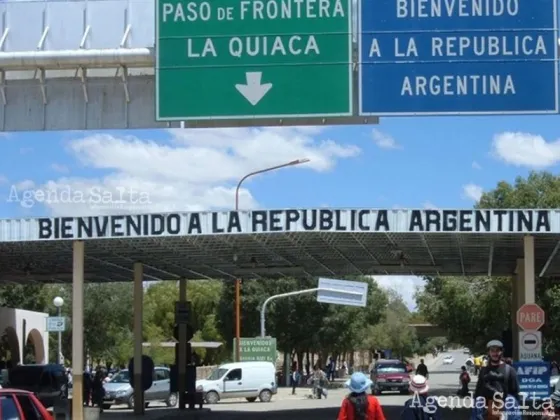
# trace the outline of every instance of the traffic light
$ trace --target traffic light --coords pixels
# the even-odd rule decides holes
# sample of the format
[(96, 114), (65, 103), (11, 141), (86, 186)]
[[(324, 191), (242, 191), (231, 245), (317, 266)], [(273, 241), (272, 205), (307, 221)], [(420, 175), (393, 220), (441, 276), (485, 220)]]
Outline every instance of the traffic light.
[[(194, 331), (192, 327), (189, 322), (189, 324), (187, 324), (187, 342), (191, 341), (194, 336)], [(179, 326), (177, 324), (174, 326), (173, 335), (174, 337), (178, 342), (179, 338)]]

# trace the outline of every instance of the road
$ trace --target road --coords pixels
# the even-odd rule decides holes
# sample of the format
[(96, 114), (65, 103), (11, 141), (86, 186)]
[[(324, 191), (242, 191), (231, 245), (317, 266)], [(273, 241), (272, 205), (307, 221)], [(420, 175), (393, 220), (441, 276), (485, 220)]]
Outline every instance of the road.
[[(306, 397), (310, 390), (300, 389), (295, 396), (291, 396), (291, 390), (281, 389), (273, 401), (269, 403), (249, 403), (244, 400), (227, 400), (211, 406), (209, 412), (195, 413), (160, 407), (147, 408), (144, 418), (149, 419), (171, 419), (176, 418), (204, 420), (208, 419), (255, 420), (291, 420), (295, 418), (305, 418), (309, 420), (315, 420), (336, 419), (341, 402), (348, 392), (344, 389), (330, 391), (327, 399), (313, 400)], [(430, 374), (429, 382), (431, 389), (430, 394), (444, 397), (454, 395), (458, 387), (458, 380), (460, 368), (466, 357), (461, 351), (454, 351), (441, 355), (433, 361), (431, 367), (428, 363)], [(378, 397), (382, 405), (387, 420), (398, 420), (404, 403), (410, 396), (384, 394)], [(103, 413), (102, 419), (114, 419), (126, 417), (131, 418), (130, 410), (122, 409), (115, 409)], [(456, 410), (452, 412), (445, 410), (444, 419), (462, 420), (470, 418), (467, 410)], [(455, 361), (452, 365), (443, 365), (443, 357), (449, 354), (454, 357)]]

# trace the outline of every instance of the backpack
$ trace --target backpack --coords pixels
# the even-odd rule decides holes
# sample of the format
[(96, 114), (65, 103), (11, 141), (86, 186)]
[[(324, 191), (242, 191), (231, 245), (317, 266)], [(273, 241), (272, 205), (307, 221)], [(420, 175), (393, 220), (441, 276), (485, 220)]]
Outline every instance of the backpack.
[(424, 407), (415, 407), (413, 410), (414, 416), (416, 420), (434, 420), (436, 419), (435, 414), (429, 413), (423, 410)]
[[(420, 406), (412, 407), (411, 407), (413, 411), (414, 416), (416, 420), (435, 420), (436, 418), (435, 413), (429, 413), (424, 410), (425, 405)], [(426, 399), (422, 398), (423, 405), (427, 403)]]

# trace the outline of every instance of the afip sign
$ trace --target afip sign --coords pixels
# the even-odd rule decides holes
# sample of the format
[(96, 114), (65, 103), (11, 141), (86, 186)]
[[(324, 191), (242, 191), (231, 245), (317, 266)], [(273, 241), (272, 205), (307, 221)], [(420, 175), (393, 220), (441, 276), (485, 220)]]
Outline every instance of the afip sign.
[(515, 362), (513, 365), (516, 370), (521, 393), (525, 394), (528, 399), (544, 399), (549, 397), (550, 393), (550, 384), (551, 370), (549, 362), (537, 361), (523, 361), (521, 362)]

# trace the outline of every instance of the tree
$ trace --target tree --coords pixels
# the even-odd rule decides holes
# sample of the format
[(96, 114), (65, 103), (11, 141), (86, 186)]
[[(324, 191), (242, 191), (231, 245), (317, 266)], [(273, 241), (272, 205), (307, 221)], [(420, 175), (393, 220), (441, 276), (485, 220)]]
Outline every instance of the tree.
[(498, 209), (509, 209), (516, 208), (520, 209), (551, 208), (558, 208), (560, 204), (560, 177), (554, 175), (548, 172), (531, 172), (527, 178), (517, 177), (514, 184), (512, 185), (504, 181), (499, 182), (495, 189), (484, 193), (475, 207), (485, 209), (497, 208)]
[(42, 284), (35, 283), (31, 284), (11, 284), (7, 286), (0, 287), (0, 306), (18, 309), (43, 312), (48, 303), (45, 299), (44, 288), (46, 287)]
[(465, 278), (443, 277), (425, 278), (426, 282), (424, 290), (416, 294), (416, 299), (419, 309), (427, 321), (448, 330), (448, 340), (468, 347), (475, 351), (483, 350), (487, 341), (491, 339), (500, 338), (511, 317), (510, 305), (511, 285), (509, 278), (469, 277)]
[[(518, 177), (513, 185), (501, 181), (495, 189), (484, 194), (478, 204), (478, 208), (509, 208), (532, 209), (560, 208), (560, 177), (548, 172), (531, 172), (526, 179)], [(551, 285), (549, 277), (536, 282), (536, 299), (547, 315), (545, 325), (543, 329), (545, 348), (546, 353), (552, 356), (560, 353), (560, 325), (556, 316), (560, 310), (560, 291), (556, 285)], [(504, 328), (511, 323), (506, 322)]]
[[(126, 344), (131, 335), (133, 320), (133, 288), (132, 283), (91, 283), (84, 286), (84, 350), (94, 361), (103, 360), (107, 362), (116, 362), (123, 363), (129, 360), (122, 360), (125, 356), (114, 349), (132, 348)], [(67, 359), (71, 359), (72, 349), (71, 345), (72, 335), (72, 285), (50, 285), (44, 289), (44, 297), (47, 304), (45, 310), (53, 315), (57, 313), (51, 302), (56, 295), (64, 298), (64, 304), (61, 309), (62, 315), (67, 317), (70, 321), (67, 325), (66, 331), (62, 334), (63, 354)], [(56, 339), (53, 333), (50, 343), (50, 348), (54, 349), (54, 355), (51, 351), (51, 360), (56, 360)], [(131, 352), (128, 357), (132, 356)]]
[[(266, 314), (267, 324), (267, 334), (276, 338), (279, 350), (287, 354), (294, 354), (301, 364), (305, 352), (320, 353), (322, 361), (328, 356), (356, 350), (362, 343), (362, 337), (368, 325), (376, 324), (382, 319), (387, 303), (386, 294), (371, 277), (357, 277), (350, 280), (368, 282), (368, 304), (366, 308), (349, 307), (319, 303), (316, 299), (316, 293), (305, 294), (276, 300), (268, 306)], [(287, 292), (317, 288), (317, 280), (313, 278), (294, 279), (288, 278), (282, 280), (272, 281), (258, 279), (242, 281), (242, 337), (252, 337), (260, 334), (260, 310), (265, 300), (271, 296)], [(233, 343), (234, 321), (234, 292), (232, 283), (226, 283), (223, 289), (219, 309), (218, 328), (230, 352)]]
[[(501, 337), (502, 332), (511, 326), (511, 284), (509, 278), (494, 278), (479, 277), (466, 279), (438, 278), (428, 278), (425, 290), (417, 294), (417, 301), (421, 314), (429, 321), (448, 329), (450, 341), (462, 344), (474, 350), (480, 350), (486, 339)], [(475, 207), (480, 209), (493, 208), (509, 209), (560, 208), (560, 177), (547, 172), (531, 172), (527, 178), (517, 177), (513, 184), (503, 181), (498, 183), (495, 189), (484, 193)], [(551, 321), (560, 310), (560, 290), (545, 286), (546, 281), (537, 282), (536, 298), (547, 314), (547, 322), (544, 328), (546, 348), (549, 355), (560, 351), (560, 330), (560, 323)]]
[(364, 337), (362, 338), (364, 346), (371, 350), (378, 349), (390, 349), (396, 357), (402, 358), (413, 355), (415, 350), (417, 341), (415, 331), (409, 326), (410, 312), (400, 295), (395, 290), (388, 290), (387, 295), (388, 304), (385, 309), (383, 318), (381, 322), (369, 326)]

